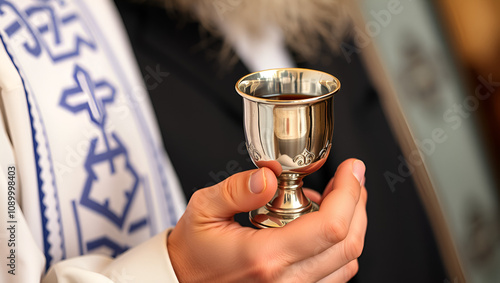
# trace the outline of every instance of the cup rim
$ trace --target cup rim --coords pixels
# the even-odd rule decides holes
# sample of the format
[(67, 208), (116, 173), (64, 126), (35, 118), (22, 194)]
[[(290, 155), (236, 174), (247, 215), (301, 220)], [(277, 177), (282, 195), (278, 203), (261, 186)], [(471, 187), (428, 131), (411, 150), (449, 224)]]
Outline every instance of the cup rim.
[[(299, 104), (310, 103), (319, 101), (324, 100), (334, 95), (341, 88), (341, 84), (337, 77), (325, 72), (317, 70), (306, 68), (272, 68), (270, 69), (266, 69), (250, 73), (244, 76), (237, 81), (235, 85), (235, 89), (238, 94), (244, 98), (253, 101), (261, 103), (284, 104), (290, 104), (288, 105)], [(279, 71), (281, 70), (296, 70), (301, 71), (305, 70), (324, 74), (332, 77), (336, 84), (335, 89), (325, 94), (317, 96), (312, 96), (306, 99), (290, 100), (278, 100), (260, 97), (253, 96), (240, 91), (238, 87), (241, 83), (243, 81), (250, 76), (260, 73), (270, 71)]]

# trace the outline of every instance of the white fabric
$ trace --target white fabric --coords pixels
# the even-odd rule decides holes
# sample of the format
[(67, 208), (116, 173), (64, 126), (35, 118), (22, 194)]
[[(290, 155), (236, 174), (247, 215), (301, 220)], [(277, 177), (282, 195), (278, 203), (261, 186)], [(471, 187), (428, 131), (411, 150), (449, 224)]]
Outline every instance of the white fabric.
[[(166, 229), (175, 224), (185, 208), (185, 202), (173, 169), (164, 150), (149, 100), (118, 15), (110, 0), (12, 0), (0, 2), (0, 163), (0, 282), (39, 282), (45, 276), (44, 282), (148, 282), (156, 281), (177, 282), (166, 250)], [(161, 83), (161, 66), (150, 66), (156, 72), (157, 83)], [(9, 197), (13, 198), (13, 187), (9, 187), (9, 181), (15, 185), (15, 206), (9, 206)], [(113, 260), (126, 249), (130, 250)], [(46, 267), (53, 267), (47, 275)]]
[(281, 29), (274, 25), (268, 24), (264, 30), (252, 35), (247, 32), (247, 30), (237, 23), (221, 20), (219, 24), (223, 32), (225, 37), (230, 43), (240, 59), (251, 72), (256, 72), (262, 70), (276, 68), (291, 68), (296, 66), (290, 54), (286, 48), (283, 34)]
[(128, 251), (114, 260), (101, 255), (88, 255), (60, 262), (54, 266), (43, 280), (43, 283), (56, 282), (118, 282), (123, 283), (142, 282), (146, 283), (161, 282), (178, 282), (170, 262), (166, 248), (166, 243), (165, 239), (168, 231), (164, 231), (153, 238), (138, 246)]

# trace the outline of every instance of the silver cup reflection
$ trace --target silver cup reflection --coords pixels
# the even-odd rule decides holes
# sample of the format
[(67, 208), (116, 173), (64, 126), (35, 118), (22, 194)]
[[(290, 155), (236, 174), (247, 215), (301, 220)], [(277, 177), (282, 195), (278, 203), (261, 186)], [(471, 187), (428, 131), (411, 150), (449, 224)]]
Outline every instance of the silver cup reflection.
[(281, 168), (282, 172), (278, 179), (278, 189), (274, 197), (265, 206), (250, 212), (250, 221), (259, 228), (282, 227), (302, 215), (318, 210), (318, 205), (307, 198), (302, 191), (302, 179), (307, 175), (319, 169), (325, 162), (331, 147), (334, 124), (333, 111), (333, 97), (340, 87), (340, 82), (333, 76), (323, 72), (313, 70), (296, 68), (266, 70), (250, 74), (240, 79), (236, 85), (236, 90), (244, 99), (244, 125), (247, 149), (252, 160), (257, 167)]

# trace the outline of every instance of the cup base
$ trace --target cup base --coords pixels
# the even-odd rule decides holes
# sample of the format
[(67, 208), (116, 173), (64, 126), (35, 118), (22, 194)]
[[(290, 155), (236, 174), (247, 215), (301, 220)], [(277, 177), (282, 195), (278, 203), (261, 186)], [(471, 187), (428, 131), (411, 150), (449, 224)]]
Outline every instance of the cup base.
[(303, 211), (297, 212), (288, 212), (284, 211), (280, 212), (270, 211), (266, 205), (258, 209), (254, 210), (249, 213), (249, 217), (252, 224), (259, 228), (276, 228), (283, 227), (290, 222), (305, 214), (319, 210), (319, 205), (311, 201), (311, 206)]

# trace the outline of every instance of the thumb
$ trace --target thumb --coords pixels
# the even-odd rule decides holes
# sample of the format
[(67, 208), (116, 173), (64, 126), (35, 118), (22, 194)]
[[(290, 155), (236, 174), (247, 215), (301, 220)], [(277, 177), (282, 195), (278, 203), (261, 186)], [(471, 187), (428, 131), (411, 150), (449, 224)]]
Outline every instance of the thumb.
[(242, 212), (247, 212), (258, 208), (266, 204), (274, 195), (277, 188), (277, 180), (275, 175), (270, 168), (264, 168), (241, 172), (231, 176), (219, 183), (211, 187), (200, 190), (193, 194), (190, 204), (194, 205), (196, 209), (203, 210), (201, 215), (208, 218), (231, 218), (236, 214)]

